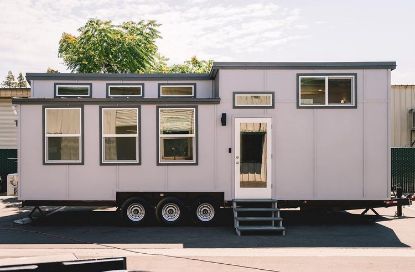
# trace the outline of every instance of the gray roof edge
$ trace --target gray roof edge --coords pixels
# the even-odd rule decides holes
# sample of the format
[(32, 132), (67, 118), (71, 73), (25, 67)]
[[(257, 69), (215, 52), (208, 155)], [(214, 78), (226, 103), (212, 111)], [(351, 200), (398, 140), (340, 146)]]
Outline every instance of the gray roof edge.
[(333, 69), (389, 69), (394, 70), (396, 67), (396, 61), (370, 61), (366, 62), (214, 62), (210, 73), (211, 77), (215, 77), (218, 69), (223, 69), (322, 69), (326, 68)]
[(209, 74), (187, 74), (183, 73), (163, 74), (140, 74), (108, 73), (26, 73), (26, 77), (27, 81), (36, 80), (114, 80), (118, 81), (125, 80), (186, 80), (209, 80), (211, 79)]

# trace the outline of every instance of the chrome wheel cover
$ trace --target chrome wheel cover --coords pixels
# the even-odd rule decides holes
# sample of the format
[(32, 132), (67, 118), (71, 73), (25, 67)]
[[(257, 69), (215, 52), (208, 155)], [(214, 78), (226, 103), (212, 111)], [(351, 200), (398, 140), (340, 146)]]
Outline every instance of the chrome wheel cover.
[(178, 205), (175, 203), (166, 203), (162, 208), (161, 214), (162, 214), (163, 219), (167, 221), (168, 222), (174, 222), (178, 220), (180, 216), (181, 213), (179, 205)]
[(196, 210), (196, 215), (198, 219), (199, 220), (203, 222), (208, 222), (212, 220), (214, 218), (215, 214), (215, 209), (212, 204), (208, 203), (203, 203), (199, 204)]
[(138, 203), (133, 203), (128, 206), (126, 214), (127, 214), (128, 219), (134, 222), (139, 222), (144, 219), (145, 215), (145, 209), (143, 205)]

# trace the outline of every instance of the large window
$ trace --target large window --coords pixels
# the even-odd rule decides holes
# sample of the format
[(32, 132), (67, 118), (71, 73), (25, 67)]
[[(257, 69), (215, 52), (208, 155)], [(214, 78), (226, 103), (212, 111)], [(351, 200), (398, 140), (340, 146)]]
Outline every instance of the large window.
[(110, 97), (142, 97), (143, 95), (143, 89), (144, 85), (142, 84), (108, 84), (107, 87), (107, 96)]
[(79, 84), (75, 83), (74, 84), (68, 83), (59, 83), (55, 84), (55, 97), (91, 97), (91, 94), (92, 84), (87, 83), (83, 84)]
[(196, 84), (159, 84), (159, 96), (162, 97), (195, 97), (196, 89)]
[(82, 108), (44, 108), (44, 130), (45, 164), (61, 163), (73, 163), (77, 164), (82, 163)]
[(167, 108), (161, 107), (158, 108), (159, 136), (159, 164), (172, 164), (176, 163), (189, 164), (196, 164), (196, 108)]
[(102, 126), (101, 153), (102, 157), (100, 161), (104, 164), (109, 164), (113, 163), (117, 164), (128, 163), (139, 164), (139, 148), (138, 144), (139, 130), (139, 108), (101, 108), (102, 112), (101, 113)]
[(274, 107), (273, 98), (274, 93), (241, 93), (235, 92), (233, 98), (234, 108), (272, 108)]
[(338, 75), (298, 75), (299, 93), (299, 106), (302, 107), (356, 107), (355, 86), (356, 75), (351, 75), (342, 74)]

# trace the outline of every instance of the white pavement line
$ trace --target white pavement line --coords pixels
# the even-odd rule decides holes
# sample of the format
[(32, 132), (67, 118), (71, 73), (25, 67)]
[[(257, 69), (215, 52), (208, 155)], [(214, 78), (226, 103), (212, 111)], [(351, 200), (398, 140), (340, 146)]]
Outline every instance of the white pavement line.
[(100, 257), (141, 256), (146, 256), (150, 257), (159, 256), (186, 257), (194, 257), (198, 256), (209, 257), (218, 257), (222, 256), (235, 257), (292, 257), (296, 256), (303, 257), (415, 257), (415, 249), (405, 248), (259, 248), (224, 248), (206, 249), (196, 248), (174, 249), (146, 249), (129, 247), (125, 248), (118, 248), (66, 248), (54, 249), (36, 248), (16, 249), (0, 248), (0, 258), (12, 256), (38, 256), (45, 255), (52, 251), (55, 254), (73, 254), (77, 256)]
[(73, 254), (65, 254), (61, 255), (56, 255), (38, 256), (26, 257), (8, 258), (0, 259), (0, 263), (2, 266), (15, 265), (24, 265), (38, 263), (55, 262), (72, 261), (77, 260), (77, 257)]
[(106, 249), (102, 247), (105, 247), (121, 248), (126, 249), (182, 249), (184, 244), (103, 244), (99, 244), (0, 244), (0, 250), (5, 249)]

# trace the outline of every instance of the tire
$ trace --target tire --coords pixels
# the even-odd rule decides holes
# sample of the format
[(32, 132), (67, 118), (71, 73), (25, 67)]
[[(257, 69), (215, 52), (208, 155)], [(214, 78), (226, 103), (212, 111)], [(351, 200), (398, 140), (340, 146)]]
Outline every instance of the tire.
[(196, 224), (201, 225), (209, 225), (213, 224), (218, 216), (219, 206), (216, 201), (212, 198), (206, 197), (203, 197), (196, 199), (193, 204), (192, 211), (193, 217)]
[(133, 197), (128, 199), (123, 203), (123, 204), (120, 210), (121, 214), (122, 212), (123, 221), (129, 225), (141, 225), (146, 221), (149, 216), (149, 209), (147, 203), (144, 199), (137, 197)]
[(156, 211), (156, 216), (158, 221), (163, 224), (166, 225), (172, 226), (173, 225), (178, 225), (183, 220), (185, 211), (184, 208), (182, 201), (180, 199), (173, 197), (167, 197), (163, 199), (157, 204)]

